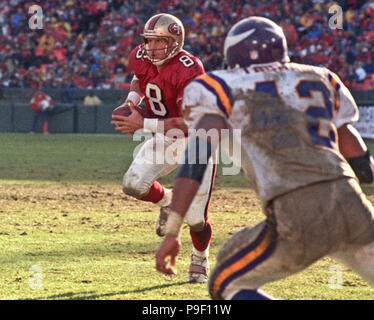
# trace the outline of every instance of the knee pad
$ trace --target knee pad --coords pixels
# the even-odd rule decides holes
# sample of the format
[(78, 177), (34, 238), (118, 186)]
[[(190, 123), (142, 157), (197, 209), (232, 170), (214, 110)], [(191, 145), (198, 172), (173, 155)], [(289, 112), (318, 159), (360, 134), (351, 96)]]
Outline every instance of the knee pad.
[(206, 218), (204, 210), (206, 204), (196, 201), (196, 198), (202, 198), (196, 195), (194, 200), (190, 206), (186, 214), (185, 219), (186, 222), (192, 231), (199, 232), (203, 230), (205, 226), (206, 222)]
[(122, 189), (125, 194), (136, 198), (137, 199), (142, 199), (144, 195), (146, 195), (148, 191), (150, 186), (149, 186), (144, 182), (142, 178), (137, 175), (127, 172), (124, 176), (123, 178)]

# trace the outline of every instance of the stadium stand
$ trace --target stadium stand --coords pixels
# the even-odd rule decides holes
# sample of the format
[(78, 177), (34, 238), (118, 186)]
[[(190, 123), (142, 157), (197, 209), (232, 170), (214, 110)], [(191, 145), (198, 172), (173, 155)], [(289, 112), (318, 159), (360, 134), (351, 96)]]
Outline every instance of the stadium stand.
[[(365, 90), (374, 88), (374, 1), (349, 0), (345, 1), (299, 0), (234, 0), (230, 1), (214, 0), (179, 0), (163, 1), (146, 0), (138, 1), (116, 0), (103, 1), (89, 0), (64, 0), (32, 1), (11, 0), (0, 2), (0, 84), (2, 88), (35, 88), (40, 80), (46, 89), (58, 88), (68, 91), (72, 89), (111, 89), (116, 88), (127, 89), (132, 76), (128, 64), (128, 53), (140, 40), (139, 36), (146, 20), (151, 16), (159, 12), (168, 12), (181, 18), (186, 28), (186, 37), (185, 48), (201, 58), (207, 71), (225, 66), (221, 53), (223, 40), (229, 27), (244, 17), (252, 15), (261, 15), (274, 20), (282, 25), (288, 38), (291, 60), (297, 62), (325, 66), (338, 73), (346, 85), (351, 89)], [(29, 14), (28, 9), (31, 5), (41, 3), (43, 10), (43, 29), (31, 30), (28, 25)], [(343, 10), (343, 29), (332, 29), (327, 26), (331, 15), (328, 11), (332, 4), (339, 4)]]

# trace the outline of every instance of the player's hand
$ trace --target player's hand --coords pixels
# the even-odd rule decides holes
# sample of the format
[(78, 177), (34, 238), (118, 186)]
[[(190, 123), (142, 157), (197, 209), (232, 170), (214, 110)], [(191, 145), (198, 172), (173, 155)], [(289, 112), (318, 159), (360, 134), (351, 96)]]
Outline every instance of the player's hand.
[(133, 107), (135, 106), (130, 106), (130, 108), (132, 112), (130, 116), (126, 117), (118, 115), (113, 115), (112, 118), (114, 121), (110, 122), (115, 125), (115, 129), (116, 131), (120, 131), (123, 133), (132, 133), (142, 128), (143, 128), (143, 116)]
[(171, 275), (172, 274), (176, 274), (175, 266), (176, 264), (176, 258), (180, 250), (181, 246), (181, 242), (179, 236), (167, 235), (160, 246), (156, 254), (156, 269), (161, 272), (165, 274)]

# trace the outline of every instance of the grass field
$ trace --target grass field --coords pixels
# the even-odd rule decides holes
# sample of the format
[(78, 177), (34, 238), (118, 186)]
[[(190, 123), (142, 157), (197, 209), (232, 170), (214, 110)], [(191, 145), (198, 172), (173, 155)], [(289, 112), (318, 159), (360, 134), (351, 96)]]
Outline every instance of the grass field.
[[(155, 272), (154, 254), (161, 240), (155, 234), (155, 222), (158, 215), (158, 208), (152, 204), (140, 202), (124, 195), (121, 190), (122, 176), (132, 160), (133, 149), (137, 144), (129, 138), (118, 135), (109, 136), (0, 134), (0, 299), (121, 299), (134, 300), (209, 299), (206, 285), (186, 283), (191, 249), (188, 228), (184, 228), (182, 237), (183, 247), (178, 262), (178, 275), (170, 278)], [(327, 258), (320, 261), (301, 273), (280, 281), (266, 285), (263, 289), (280, 299), (374, 299), (374, 291), (367, 283), (348, 269)], [(213, 194), (210, 215), (214, 230), (210, 261), (213, 266), (220, 245), (239, 228), (254, 224), (263, 219), (258, 200), (241, 174), (233, 177), (222, 176), (219, 169)], [(374, 188), (367, 185), (364, 190), (374, 202)], [(160, 180), (168, 186), (172, 186), (173, 179), (173, 175)], [(341, 286), (331, 286), (337, 275), (341, 275)], [(334, 271), (341, 270), (341, 274)]]

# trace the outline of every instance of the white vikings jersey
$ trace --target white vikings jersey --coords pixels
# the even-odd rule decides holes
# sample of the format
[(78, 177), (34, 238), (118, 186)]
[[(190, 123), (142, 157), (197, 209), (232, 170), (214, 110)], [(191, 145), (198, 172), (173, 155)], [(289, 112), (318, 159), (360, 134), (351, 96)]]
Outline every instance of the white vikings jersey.
[(280, 195), (304, 186), (323, 181), (333, 180), (344, 176), (355, 177), (354, 173), (338, 150), (337, 138), (337, 128), (344, 124), (358, 120), (358, 109), (349, 91), (335, 74), (328, 69), (292, 63), (282, 64), (276, 63), (246, 68), (216, 71), (200, 76), (194, 80), (184, 90), (183, 107), (188, 109), (188, 123), (190, 127), (195, 127), (200, 118), (206, 114), (217, 114), (225, 118), (232, 129), (240, 129), (241, 134), (236, 137), (236, 143), (242, 143), (241, 159), (234, 159), (234, 163), (241, 166), (249, 180), (258, 193), (265, 208), (269, 201)]

